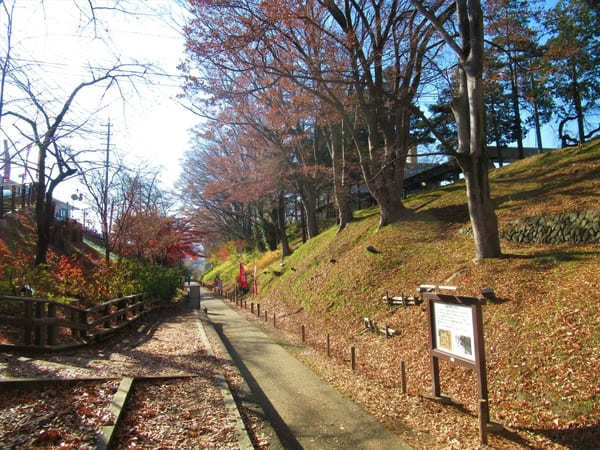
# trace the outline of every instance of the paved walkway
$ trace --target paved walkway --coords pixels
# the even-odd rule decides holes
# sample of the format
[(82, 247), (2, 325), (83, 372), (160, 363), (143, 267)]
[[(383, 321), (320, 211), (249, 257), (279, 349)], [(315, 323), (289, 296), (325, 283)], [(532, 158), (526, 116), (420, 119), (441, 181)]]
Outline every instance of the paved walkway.
[(274, 428), (283, 446), (287, 449), (347, 449), (351, 448), (370, 449), (405, 449), (410, 447), (358, 406), (321, 379), (262, 331), (225, 303), (203, 290), (201, 307), (208, 309), (208, 315), (227, 349), (251, 388), (261, 401), (263, 409)]

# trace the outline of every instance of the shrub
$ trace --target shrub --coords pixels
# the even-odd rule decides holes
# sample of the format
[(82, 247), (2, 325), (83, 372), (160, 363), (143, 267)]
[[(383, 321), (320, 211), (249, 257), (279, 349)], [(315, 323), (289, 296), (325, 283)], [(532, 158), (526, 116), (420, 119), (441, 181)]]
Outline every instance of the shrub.
[(137, 275), (142, 286), (142, 290), (148, 293), (152, 296), (157, 297), (164, 301), (169, 301), (174, 297), (181, 283), (182, 271), (178, 269), (170, 268), (162, 266), (146, 264), (144, 268)]

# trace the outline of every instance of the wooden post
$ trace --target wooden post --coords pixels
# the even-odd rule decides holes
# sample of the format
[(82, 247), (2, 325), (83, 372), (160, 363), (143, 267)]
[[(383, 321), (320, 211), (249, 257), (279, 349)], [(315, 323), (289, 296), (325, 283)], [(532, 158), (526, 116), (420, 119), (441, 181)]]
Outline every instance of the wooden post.
[(268, 320), (267, 313), (266, 309), (264, 312), (265, 322), (269, 321)]
[(479, 361), (475, 370), (477, 375), (478, 383), (478, 390), (479, 398), (485, 402), (482, 409), (483, 415), (482, 419), (486, 424), (489, 423), (489, 404), (488, 399), (487, 376), (484, 341), (483, 330), (483, 324), (481, 303), (479, 303), (472, 309), (473, 315), (474, 331), (476, 343), (476, 359)]
[(480, 441), (483, 445), (488, 443), (487, 434), (487, 422), (488, 422), (487, 418), (489, 414), (488, 403), (486, 399), (480, 399), (479, 402), (479, 433)]
[(330, 357), (330, 335), (331, 334), (327, 333), (326, 338), (326, 344), (327, 352), (327, 356)]
[[(42, 344), (42, 328), (40, 324), (36, 324), (34, 328), (34, 345), (41, 346)], [(44, 310), (45, 305), (41, 302), (35, 302), (35, 319), (42, 319), (43, 317)]]
[(304, 343), (305, 343), (305, 325), (302, 325), (301, 328), (301, 342)]
[(273, 313), (273, 327), (276, 328), (276, 315), (277, 314)]
[[(47, 326), (47, 345), (52, 346), (56, 344), (57, 330), (57, 326), (53, 323), (49, 323)], [(56, 318), (56, 304), (52, 303), (48, 303), (47, 317), (51, 320)]]
[[(76, 313), (74, 310), (70, 310), (69, 314), (70, 322), (75, 323), (76, 321)], [(74, 338), (78, 338), (79, 336), (79, 329), (75, 328), (71, 328), (71, 333)]]
[(126, 304), (126, 300), (123, 300), (119, 302), (119, 309), (121, 312), (119, 315), (119, 322), (122, 322), (126, 320), (127, 319), (125, 310)]
[(389, 328), (387, 324), (385, 326), (385, 337), (388, 338), (390, 337), (389, 332)]
[(24, 345), (31, 345), (31, 335), (33, 328), (31, 323), (31, 319), (33, 319), (33, 306), (31, 302), (27, 301), (24, 303), (26, 323), (24, 329)]
[(439, 371), (439, 359), (435, 356), (430, 356), (431, 364), (432, 386), (432, 393), (435, 398), (439, 398), (441, 394), (440, 380)]
[(257, 317), (260, 318), (260, 304), (257, 304)]
[(86, 327), (80, 330), (80, 335), (83, 339), (87, 337), (87, 311), (80, 311), (79, 316), (79, 321), (81, 325), (85, 326)]
[(356, 353), (355, 348), (353, 345), (351, 348), (351, 367), (353, 371), (355, 370), (356, 366)]
[(248, 301), (244, 300), (244, 309), (247, 309), (247, 302)]
[(406, 379), (406, 375), (405, 362), (403, 361), (401, 361), (401, 385), (402, 393), (405, 394), (407, 393)]
[[(111, 322), (110, 318), (109, 318), (104, 321), (104, 328), (107, 329), (111, 328)], [(107, 317), (110, 313), (110, 306), (108, 305), (107, 304), (104, 308), (103, 314)]]
[(254, 304), (255, 303), (251, 302), (251, 306), (250, 310), (253, 315), (254, 312)]
[(11, 193), (11, 210), (14, 212), (16, 209), (16, 187), (17, 186), (13, 185), (10, 187)]

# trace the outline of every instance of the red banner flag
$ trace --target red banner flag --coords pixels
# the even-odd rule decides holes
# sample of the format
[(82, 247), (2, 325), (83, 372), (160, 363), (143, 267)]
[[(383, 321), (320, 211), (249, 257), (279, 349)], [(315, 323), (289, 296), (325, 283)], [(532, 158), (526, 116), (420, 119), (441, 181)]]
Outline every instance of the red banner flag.
[(243, 263), (240, 263), (240, 287), (243, 289), (247, 289), (248, 287), (248, 285), (246, 273)]
[(257, 267), (255, 262), (254, 267), (253, 286), (253, 293), (255, 296), (258, 295), (257, 275)]

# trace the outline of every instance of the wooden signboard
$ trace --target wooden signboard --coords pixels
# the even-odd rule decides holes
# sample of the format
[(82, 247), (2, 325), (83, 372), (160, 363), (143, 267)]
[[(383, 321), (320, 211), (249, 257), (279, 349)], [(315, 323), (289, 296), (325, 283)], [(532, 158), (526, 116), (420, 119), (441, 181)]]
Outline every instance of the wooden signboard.
[(434, 399), (442, 399), (440, 387), (439, 360), (443, 359), (470, 369), (476, 373), (478, 386), (479, 404), (480, 433), (482, 441), (487, 441), (485, 429), (489, 421), (488, 394), (481, 305), (481, 301), (477, 298), (433, 293), (423, 293), (423, 298), (427, 303), (429, 323), (429, 342)]

